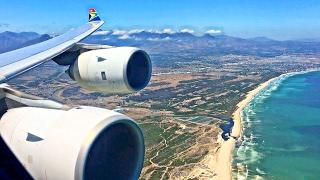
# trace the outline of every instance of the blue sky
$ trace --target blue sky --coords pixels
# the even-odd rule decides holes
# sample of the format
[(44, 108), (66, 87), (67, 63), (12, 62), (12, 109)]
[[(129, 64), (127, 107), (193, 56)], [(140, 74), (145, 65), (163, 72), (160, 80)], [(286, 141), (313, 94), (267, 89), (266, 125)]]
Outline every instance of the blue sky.
[(214, 28), (223, 30), (225, 34), (242, 37), (246, 37), (265, 36), (278, 39), (320, 38), (320, 0), (213, 0), (106, 0), (4, 0), (0, 0), (2, 13), (0, 17), (0, 31), (10, 30), (13, 31), (34, 31), (42, 33), (60, 33), (72, 28), (80, 25), (87, 21), (88, 8), (93, 7), (97, 8), (100, 15), (107, 22), (102, 29), (127, 28), (172, 28), (179, 29), (187, 27), (201, 31)]

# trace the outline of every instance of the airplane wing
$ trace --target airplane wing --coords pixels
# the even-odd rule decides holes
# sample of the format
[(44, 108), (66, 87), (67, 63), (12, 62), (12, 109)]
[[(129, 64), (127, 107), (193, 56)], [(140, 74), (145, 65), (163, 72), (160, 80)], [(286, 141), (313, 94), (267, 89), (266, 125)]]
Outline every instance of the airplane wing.
[(90, 19), (88, 23), (78, 28), (71, 30), (66, 33), (43, 42), (23, 48), (11, 51), (6, 53), (0, 54), (0, 84), (20, 74), (41, 64), (55, 57), (64, 52), (72, 47), (77, 43), (91, 34), (103, 25), (104, 21), (103, 21), (97, 16)]
[(150, 80), (152, 68), (151, 62), (147, 53), (139, 48), (131, 47), (117, 47), (95, 44), (83, 44), (78, 42), (88, 36), (96, 30), (104, 23), (99, 17), (94, 9), (89, 9), (89, 23), (78, 28), (44, 42), (9, 52), (0, 55), (0, 165), (0, 179), (124, 179), (138, 179), (143, 166), (145, 149), (142, 131), (134, 120), (113, 110), (88, 106), (70, 106), (62, 103), (27, 94), (12, 88), (4, 82), (51, 59), (59, 65), (68, 66), (67, 74), (83, 88), (97, 92), (128, 93), (138, 91), (146, 87)]

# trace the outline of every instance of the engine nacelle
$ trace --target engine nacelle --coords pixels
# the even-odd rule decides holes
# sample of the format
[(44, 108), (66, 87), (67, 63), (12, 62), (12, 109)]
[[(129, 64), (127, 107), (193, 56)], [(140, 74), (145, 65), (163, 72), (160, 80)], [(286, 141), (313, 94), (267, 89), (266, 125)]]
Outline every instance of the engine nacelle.
[(30, 107), (23, 107), (9, 110), (1, 119), (0, 124), (0, 134), (8, 146), (34, 179), (64, 179), (68, 180), (81, 179), (138, 179), (142, 168), (144, 159), (144, 140), (141, 130), (135, 122), (126, 116), (113, 111), (99, 108), (89, 107), (80, 107), (71, 109), (66, 111), (62, 110), (47, 109)]
[(82, 53), (75, 62), (69, 69), (69, 73), (70, 77), (77, 81), (83, 88), (94, 91), (103, 92), (127, 93), (140, 90), (146, 87), (151, 77), (152, 67), (150, 59), (146, 52), (134, 47), (116, 47), (116, 48), (93, 50)]

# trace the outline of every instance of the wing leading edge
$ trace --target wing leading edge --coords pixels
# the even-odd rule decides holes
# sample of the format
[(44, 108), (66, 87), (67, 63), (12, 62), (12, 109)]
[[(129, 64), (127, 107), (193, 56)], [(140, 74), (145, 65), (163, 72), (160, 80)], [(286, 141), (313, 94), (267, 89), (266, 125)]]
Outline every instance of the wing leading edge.
[(87, 23), (79, 28), (70, 30), (64, 34), (43, 42), (23, 48), (12, 51), (6, 53), (0, 54), (0, 84), (12, 78), (45, 62), (64, 52), (83, 39), (91, 34), (103, 25), (104, 21), (100, 20), (99, 16), (96, 15), (94, 19), (92, 19)]

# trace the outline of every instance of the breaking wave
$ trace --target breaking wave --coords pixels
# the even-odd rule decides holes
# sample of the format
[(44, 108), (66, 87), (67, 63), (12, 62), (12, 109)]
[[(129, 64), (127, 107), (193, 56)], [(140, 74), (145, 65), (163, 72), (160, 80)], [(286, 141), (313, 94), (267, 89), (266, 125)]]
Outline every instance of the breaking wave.
[[(265, 179), (265, 175), (268, 174), (262, 167), (256, 167), (258, 162), (265, 156), (264, 152), (261, 148), (264, 142), (263, 138), (257, 133), (253, 134), (252, 128), (254, 128), (257, 124), (261, 123), (260, 117), (255, 116), (259, 109), (255, 109), (257, 105), (262, 104), (267, 98), (271, 96), (273, 92), (277, 90), (282, 83), (288, 78), (295, 75), (307, 73), (305, 72), (290, 73), (281, 75), (273, 81), (265, 88), (255, 95), (255, 96), (247, 105), (242, 111), (241, 113), (243, 132), (240, 142), (241, 142), (239, 146), (235, 149), (233, 159), (233, 177), (237, 179)], [(287, 151), (302, 151), (304, 147), (292, 147), (291, 149), (287, 149)], [(250, 129), (250, 131), (246, 131), (246, 129)], [(269, 106), (264, 108), (270, 108)]]

